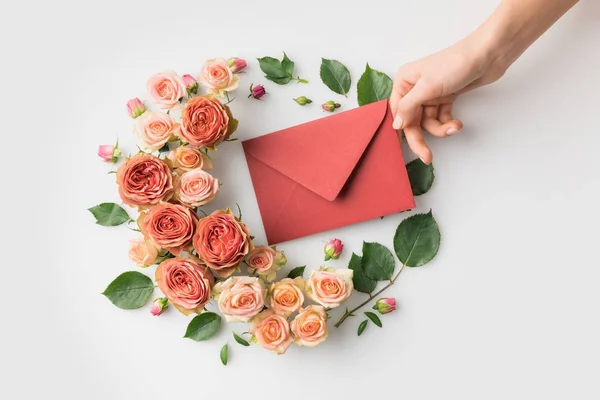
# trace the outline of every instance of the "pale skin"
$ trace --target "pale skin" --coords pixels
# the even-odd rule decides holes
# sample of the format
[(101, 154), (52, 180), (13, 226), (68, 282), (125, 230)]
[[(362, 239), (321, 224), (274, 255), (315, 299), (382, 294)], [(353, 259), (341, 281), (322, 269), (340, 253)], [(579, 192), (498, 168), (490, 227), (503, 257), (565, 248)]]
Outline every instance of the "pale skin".
[(463, 123), (453, 116), (452, 107), (457, 96), (477, 88), (497, 81), (518, 58), (544, 33), (572, 7), (576, 4), (579, 0), (503, 0), (490, 17), (470, 35), (450, 47), (403, 66), (399, 69), (395, 78), (390, 103), (391, 110), (394, 117), (393, 128), (399, 130), (403, 130), (408, 144), (412, 151), (427, 164), (432, 162), (433, 155), (423, 136), (423, 129), (436, 137), (447, 137), (455, 134), (463, 128)]

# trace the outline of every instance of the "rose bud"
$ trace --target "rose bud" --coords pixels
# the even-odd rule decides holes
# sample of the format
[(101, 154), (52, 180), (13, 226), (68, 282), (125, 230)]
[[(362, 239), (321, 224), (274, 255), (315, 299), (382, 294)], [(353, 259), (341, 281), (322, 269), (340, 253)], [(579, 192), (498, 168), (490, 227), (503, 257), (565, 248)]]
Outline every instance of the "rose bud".
[(244, 69), (247, 65), (246, 61), (243, 59), (235, 57), (228, 59), (228, 64), (230, 68), (233, 73), (236, 73)]
[(186, 74), (181, 77), (186, 88), (188, 95), (195, 94), (197, 94), (198, 88), (199, 87), (198, 83), (195, 78), (188, 74)]
[(373, 309), (378, 311), (381, 314), (386, 314), (392, 312), (397, 309), (396, 308), (396, 302), (395, 298), (382, 298), (377, 300), (377, 301), (373, 307)]
[(163, 298), (159, 298), (155, 299), (153, 303), (150, 311), (153, 316), (158, 316), (162, 314), (168, 307), (169, 303), (168, 299), (165, 297), (161, 297)]
[(250, 95), (247, 97), (249, 98), (251, 97), (255, 99), (259, 99), (263, 97), (266, 93), (266, 91), (263, 85), (258, 85), (254, 86), (253, 83), (250, 88)]
[(324, 248), (325, 256), (325, 261), (328, 261), (330, 259), (337, 259), (339, 258), (341, 254), (343, 249), (343, 245), (341, 241), (338, 239), (332, 239), (326, 244)]
[(337, 103), (336, 103), (333, 101), (328, 101), (324, 103), (321, 106), (324, 111), (332, 112), (336, 111), (334, 110), (341, 107), (341, 105)]
[(122, 152), (118, 148), (118, 143), (115, 145), (100, 145), (98, 149), (98, 156), (102, 158), (106, 162), (117, 163), (118, 159), (122, 156)]
[(313, 103), (312, 102), (312, 100), (305, 97), (306, 96), (301, 96), (299, 97), (294, 99), (292, 99), (300, 105), (303, 106), (307, 104)]
[(143, 114), (146, 110), (146, 108), (143, 102), (138, 98), (133, 98), (135, 99), (130, 99), (127, 103), (127, 107), (128, 115), (132, 118), (136, 118)]

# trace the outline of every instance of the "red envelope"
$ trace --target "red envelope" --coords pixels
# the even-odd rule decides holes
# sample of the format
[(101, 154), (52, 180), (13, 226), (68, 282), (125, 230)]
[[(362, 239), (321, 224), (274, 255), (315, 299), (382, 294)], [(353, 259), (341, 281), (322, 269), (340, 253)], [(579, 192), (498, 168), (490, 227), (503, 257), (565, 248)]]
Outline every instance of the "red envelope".
[(378, 102), (336, 114), (242, 142), (268, 243), (272, 245), (414, 208), (415, 204), (397, 132), (392, 127), (392, 116), (386, 99)]

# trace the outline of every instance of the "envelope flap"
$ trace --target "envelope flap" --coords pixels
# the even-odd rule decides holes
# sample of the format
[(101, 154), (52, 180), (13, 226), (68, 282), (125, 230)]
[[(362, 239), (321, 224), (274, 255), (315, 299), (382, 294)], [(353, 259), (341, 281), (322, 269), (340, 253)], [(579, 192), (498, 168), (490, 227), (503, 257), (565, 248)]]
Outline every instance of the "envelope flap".
[(347, 111), (339, 112), (330, 116), (258, 137), (242, 142), (245, 152), (294, 181), (328, 200), (333, 201), (341, 191), (381, 124), (388, 109), (388, 100), (384, 100)]

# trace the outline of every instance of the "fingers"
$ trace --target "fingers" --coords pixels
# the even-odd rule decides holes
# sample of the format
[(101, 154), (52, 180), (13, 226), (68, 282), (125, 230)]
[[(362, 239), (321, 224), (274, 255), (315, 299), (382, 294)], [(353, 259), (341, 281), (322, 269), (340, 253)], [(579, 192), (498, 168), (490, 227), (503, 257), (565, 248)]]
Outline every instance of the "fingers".
[(424, 108), (423, 117), (421, 123), (421, 127), (433, 135), (439, 137), (446, 137), (451, 134), (455, 133), (462, 128), (462, 123), (453, 120), (442, 123), (438, 118), (438, 106), (428, 106)]
[(449, 94), (451, 95), (446, 95), (438, 98), (426, 101), (423, 104), (423, 106), (432, 106), (455, 102), (457, 95), (455, 94)]
[(438, 107), (438, 114), (437, 119), (442, 123), (446, 123), (454, 119), (452, 115), (452, 109), (453, 105), (454, 104), (451, 103), (447, 104), (443, 104)]
[(425, 141), (420, 127), (419, 125), (411, 125), (404, 128), (404, 133), (408, 144), (412, 151), (426, 164), (430, 164), (432, 160), (432, 153)]
[(393, 127), (396, 129), (400, 129), (413, 123), (420, 115), (422, 104), (427, 101), (437, 97), (435, 89), (427, 84), (421, 78), (409, 92), (397, 102), (396, 113), (394, 117)]

